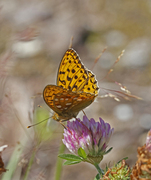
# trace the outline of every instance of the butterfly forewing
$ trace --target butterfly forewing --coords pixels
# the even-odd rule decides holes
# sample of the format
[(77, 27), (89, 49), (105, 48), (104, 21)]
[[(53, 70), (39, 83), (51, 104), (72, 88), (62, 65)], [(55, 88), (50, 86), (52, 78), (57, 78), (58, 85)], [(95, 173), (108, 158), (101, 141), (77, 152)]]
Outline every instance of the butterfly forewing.
[(87, 83), (84, 85), (83, 89), (81, 89), (81, 91), (93, 94), (96, 96), (97, 96), (99, 92), (99, 88), (98, 83), (94, 74), (89, 70), (88, 71), (89, 79)]
[(76, 92), (81, 90), (86, 83), (87, 83), (88, 79), (89, 79), (87, 70), (86, 69), (80, 59), (80, 58), (76, 52), (76, 51), (71, 48), (69, 49), (68, 49), (63, 57), (58, 70), (57, 85), (62, 87), (68, 90), (71, 90)]

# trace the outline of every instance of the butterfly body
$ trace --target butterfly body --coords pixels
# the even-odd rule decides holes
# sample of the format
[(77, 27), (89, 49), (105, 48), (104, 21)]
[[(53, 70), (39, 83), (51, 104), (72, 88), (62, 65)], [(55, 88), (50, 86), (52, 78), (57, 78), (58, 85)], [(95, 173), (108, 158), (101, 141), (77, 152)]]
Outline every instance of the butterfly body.
[(56, 112), (55, 116), (54, 116), (57, 121), (65, 121), (77, 116), (79, 112), (91, 104), (94, 100), (98, 93), (99, 88), (97, 84), (97, 81), (94, 74), (84, 66), (75, 50), (74, 51), (71, 47), (70, 49), (68, 49), (63, 57), (58, 70), (57, 81), (57, 85), (47, 85), (44, 90), (43, 92), (43, 96), (46, 103), (52, 110)]

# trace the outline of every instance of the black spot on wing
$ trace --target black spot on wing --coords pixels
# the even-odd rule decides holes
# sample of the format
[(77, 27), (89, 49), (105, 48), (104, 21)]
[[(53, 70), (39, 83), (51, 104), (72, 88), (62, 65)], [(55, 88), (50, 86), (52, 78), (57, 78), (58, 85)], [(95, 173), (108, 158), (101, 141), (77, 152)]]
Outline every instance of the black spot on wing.
[(72, 77), (71, 79), (68, 75), (67, 78), (67, 80), (71, 82), (72, 81)]
[(72, 69), (72, 73), (75, 73), (75, 69)]
[(61, 80), (59, 77), (59, 81), (64, 85), (66, 85), (66, 84), (65, 80)]
[(65, 72), (61, 71), (60, 70), (59, 74), (65, 74)]
[(73, 88), (77, 89), (77, 85), (74, 84)]
[(74, 78), (77, 79), (78, 77), (76, 74)]

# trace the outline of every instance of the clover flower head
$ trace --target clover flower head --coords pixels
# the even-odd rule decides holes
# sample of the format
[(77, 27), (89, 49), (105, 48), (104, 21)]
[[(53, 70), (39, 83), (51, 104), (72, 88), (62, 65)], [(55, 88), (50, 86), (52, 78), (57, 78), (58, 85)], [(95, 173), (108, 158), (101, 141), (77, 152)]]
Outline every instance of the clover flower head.
[(64, 137), (63, 142), (69, 150), (71, 152), (75, 154), (78, 154), (78, 149), (81, 148), (86, 152), (87, 156), (92, 157), (101, 157), (102, 160), (104, 154), (106, 153), (106, 149), (108, 145), (110, 139), (114, 129), (112, 127), (112, 130), (109, 124), (104, 122), (101, 118), (99, 118), (99, 122), (96, 122), (92, 117), (90, 120), (85, 116), (83, 116), (83, 121), (80, 121), (80, 119), (75, 119), (77, 120), (70, 122), (69, 120), (67, 123), (67, 129), (64, 129)]

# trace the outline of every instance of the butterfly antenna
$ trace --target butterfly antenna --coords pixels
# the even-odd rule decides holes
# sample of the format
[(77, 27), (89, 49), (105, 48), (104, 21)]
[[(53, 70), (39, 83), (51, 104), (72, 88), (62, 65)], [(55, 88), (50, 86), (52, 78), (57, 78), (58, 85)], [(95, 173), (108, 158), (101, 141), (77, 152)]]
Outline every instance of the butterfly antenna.
[(69, 48), (72, 48), (73, 38), (73, 36), (71, 36), (70, 41)]
[(99, 81), (99, 82), (107, 78), (108, 76), (109, 78), (109, 74), (110, 76), (111, 72), (113, 72), (113, 69), (114, 67), (119, 61), (123, 55), (125, 51), (126, 50), (122, 50), (122, 51), (114, 63), (111, 67), (110, 69), (105, 76), (106, 77), (104, 77), (100, 80)]
[(47, 118), (39, 122), (29, 126), (26, 127), (29, 128), (30, 128), (39, 124), (40, 124), (45, 121), (49, 119), (51, 117)]
[[(48, 111), (48, 109), (43, 107), (44, 106), (38, 105), (36, 106), (39, 107), (47, 111)], [(52, 114), (51, 110), (50, 113)]]
[(86, 112), (85, 114), (84, 110), (82, 110), (83, 113), (86, 117)]
[(93, 69), (95, 66), (95, 65), (101, 57), (104, 52), (105, 52), (107, 48), (106, 46), (95, 60), (93, 65), (91, 69), (92, 71)]
[(41, 108), (48, 111), (47, 109), (40, 105), (37, 105), (37, 107)]

